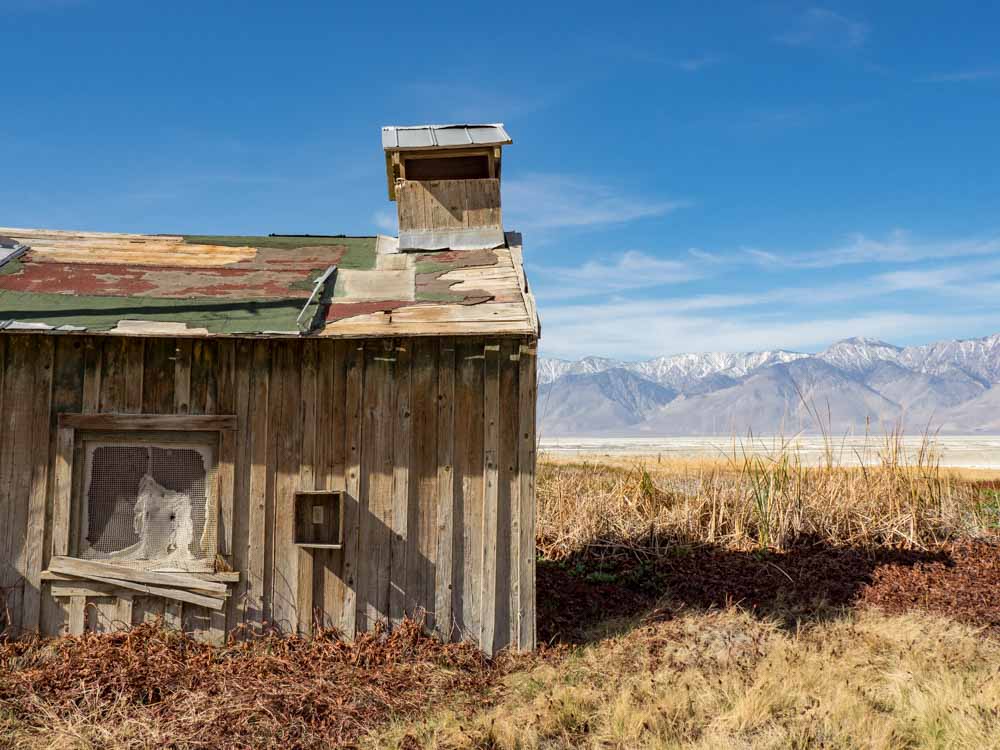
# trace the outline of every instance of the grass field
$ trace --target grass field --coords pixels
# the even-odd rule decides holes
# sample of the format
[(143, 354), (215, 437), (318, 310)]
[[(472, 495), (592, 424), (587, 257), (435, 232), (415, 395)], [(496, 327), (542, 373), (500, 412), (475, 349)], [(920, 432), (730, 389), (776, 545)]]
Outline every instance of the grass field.
[(538, 472), (538, 552), (539, 653), (485, 660), (469, 646), (439, 645), (412, 624), (394, 633), (342, 644), (333, 634), (310, 642), (271, 638), (217, 650), (150, 627), (47, 644), (0, 645), (0, 746), (34, 748), (256, 747), (477, 748), (1000, 748), (1000, 551), (995, 543), (1000, 515), (1000, 482), (989, 476), (943, 469), (930, 449), (913, 461), (893, 452), (891, 440), (877, 467), (803, 466), (791, 452), (768, 458), (734, 455), (719, 461), (545, 460)]

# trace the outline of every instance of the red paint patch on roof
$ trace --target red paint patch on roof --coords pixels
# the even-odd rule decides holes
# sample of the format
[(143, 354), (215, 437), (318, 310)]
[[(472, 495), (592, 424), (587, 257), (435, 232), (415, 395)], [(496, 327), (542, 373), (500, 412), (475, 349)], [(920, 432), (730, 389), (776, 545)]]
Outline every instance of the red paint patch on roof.
[(326, 316), (326, 322), (332, 322), (360, 315), (364, 315), (379, 312), (390, 312), (397, 309), (416, 304), (411, 300), (387, 300), (385, 301), (367, 301), (352, 303), (345, 303), (329, 304)]
[(311, 274), (318, 270), (315, 261), (301, 268), (266, 270), (249, 267), (204, 268), (94, 264), (27, 263), (17, 272), (0, 276), (0, 289), (12, 291), (97, 296), (138, 296), (154, 298), (307, 298), (311, 291), (308, 281)]

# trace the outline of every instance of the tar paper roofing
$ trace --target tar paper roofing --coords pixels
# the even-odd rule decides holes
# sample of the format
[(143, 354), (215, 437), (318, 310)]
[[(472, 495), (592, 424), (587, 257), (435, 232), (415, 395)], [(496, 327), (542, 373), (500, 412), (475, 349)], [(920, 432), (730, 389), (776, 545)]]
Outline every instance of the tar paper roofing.
[(305, 236), (166, 236), (0, 228), (0, 328), (100, 332), (130, 335), (240, 336), (297, 335), (348, 337), (411, 335), (514, 334), (538, 335), (537, 314), (524, 275), (519, 234), (507, 233), (504, 245), (488, 250), (399, 253), (397, 240), (389, 237)]

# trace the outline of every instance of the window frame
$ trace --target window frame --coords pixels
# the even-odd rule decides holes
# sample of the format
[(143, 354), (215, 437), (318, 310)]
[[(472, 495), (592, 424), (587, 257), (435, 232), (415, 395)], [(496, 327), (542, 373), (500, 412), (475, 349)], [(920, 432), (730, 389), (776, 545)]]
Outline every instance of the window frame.
[(215, 448), (215, 477), (207, 510), (216, 526), (216, 555), (210, 558), (208, 568), (214, 572), (218, 555), (229, 556), (232, 524), (234, 476), (234, 441), (231, 437), (237, 426), (236, 415), (65, 414), (64, 414), (59, 414), (55, 466), (51, 556), (78, 556), (82, 531), (79, 526), (80, 506), (84, 501), (78, 452), (82, 454), (85, 442), (99, 435), (127, 440), (130, 434), (140, 437), (155, 433), (183, 433), (194, 443), (210, 442)]

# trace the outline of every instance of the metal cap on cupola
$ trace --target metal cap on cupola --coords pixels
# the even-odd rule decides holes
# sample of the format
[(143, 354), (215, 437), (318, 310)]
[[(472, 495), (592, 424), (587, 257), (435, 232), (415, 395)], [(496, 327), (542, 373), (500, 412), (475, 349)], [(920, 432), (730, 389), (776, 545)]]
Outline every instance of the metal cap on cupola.
[(389, 198), (397, 203), (399, 222), (399, 251), (470, 250), (497, 247), (504, 244), (500, 199), (501, 148), (513, 142), (501, 123), (487, 124), (388, 126), (382, 128), (382, 142), (385, 153)]

